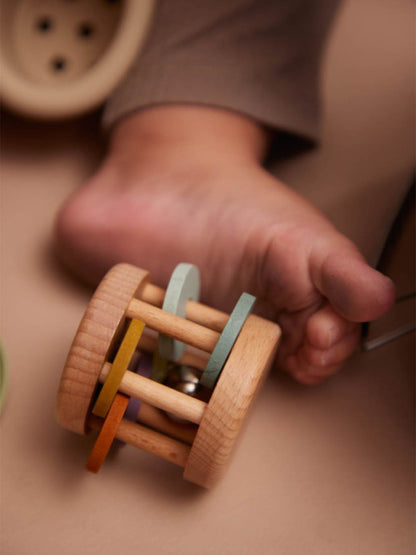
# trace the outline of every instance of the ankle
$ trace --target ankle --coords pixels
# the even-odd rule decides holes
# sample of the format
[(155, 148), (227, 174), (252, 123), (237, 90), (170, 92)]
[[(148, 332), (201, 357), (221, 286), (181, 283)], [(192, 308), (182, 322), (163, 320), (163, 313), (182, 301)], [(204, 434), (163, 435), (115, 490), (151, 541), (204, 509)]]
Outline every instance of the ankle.
[(136, 113), (121, 121), (114, 130), (111, 142), (111, 152), (119, 159), (138, 157), (145, 159), (156, 157), (168, 161), (177, 161), (179, 155), (185, 161), (213, 163), (219, 165), (261, 163), (266, 153), (268, 141), (268, 133), (264, 128), (248, 118), (223, 110), (207, 107), (173, 105), (148, 108)]

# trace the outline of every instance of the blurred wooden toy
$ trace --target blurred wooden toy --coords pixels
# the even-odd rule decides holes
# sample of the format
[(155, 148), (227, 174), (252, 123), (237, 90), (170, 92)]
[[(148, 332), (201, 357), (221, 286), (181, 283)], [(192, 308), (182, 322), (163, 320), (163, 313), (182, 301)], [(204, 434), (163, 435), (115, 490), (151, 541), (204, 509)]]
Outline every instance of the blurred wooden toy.
[(280, 329), (276, 324), (251, 314), (255, 298), (243, 292), (230, 316), (222, 312), (199, 303), (199, 273), (195, 266), (181, 263), (175, 270), (166, 291), (151, 283), (149, 272), (130, 265), (120, 264), (111, 269), (101, 282), (90, 302), (73, 341), (62, 375), (57, 398), (57, 420), (63, 427), (84, 435), (91, 429), (100, 430), (86, 468), (97, 473), (115, 437), (184, 467), (184, 478), (205, 487), (211, 487), (220, 479), (226, 468), (246, 414), (274, 358), (280, 337)]

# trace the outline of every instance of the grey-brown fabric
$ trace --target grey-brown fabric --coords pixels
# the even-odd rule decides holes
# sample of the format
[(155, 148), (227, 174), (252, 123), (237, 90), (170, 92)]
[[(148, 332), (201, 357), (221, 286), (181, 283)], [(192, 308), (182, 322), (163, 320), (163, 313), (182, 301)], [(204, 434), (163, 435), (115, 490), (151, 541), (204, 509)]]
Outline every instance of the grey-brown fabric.
[(242, 113), (281, 133), (288, 143), (296, 142), (303, 147), (319, 139), (320, 123), (319, 69), (323, 46), (332, 17), (338, 4), (336, 0), (160, 0), (157, 4), (152, 25), (145, 46), (125, 79), (109, 100), (104, 115), (104, 125), (108, 130), (119, 120), (134, 111), (148, 106), (172, 103), (189, 103), (220, 107)]

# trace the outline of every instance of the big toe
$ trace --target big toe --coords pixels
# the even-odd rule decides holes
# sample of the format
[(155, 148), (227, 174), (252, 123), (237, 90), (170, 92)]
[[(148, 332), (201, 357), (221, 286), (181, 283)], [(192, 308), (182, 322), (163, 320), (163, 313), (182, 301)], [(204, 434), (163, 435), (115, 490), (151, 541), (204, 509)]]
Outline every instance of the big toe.
[(314, 273), (314, 281), (323, 296), (327, 298), (335, 310), (348, 320), (355, 322), (362, 322), (375, 320), (387, 312), (394, 303), (395, 295), (395, 287), (391, 279), (370, 267), (359, 253), (353, 247), (339, 250), (325, 257)]

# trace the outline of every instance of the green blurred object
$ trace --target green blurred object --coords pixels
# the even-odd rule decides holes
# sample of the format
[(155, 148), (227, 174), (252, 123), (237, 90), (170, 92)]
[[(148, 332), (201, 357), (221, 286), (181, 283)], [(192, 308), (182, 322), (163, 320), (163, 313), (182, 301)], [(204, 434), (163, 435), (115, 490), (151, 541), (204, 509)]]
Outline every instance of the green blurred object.
[(4, 407), (6, 395), (7, 394), (8, 382), (7, 366), (4, 351), (2, 346), (0, 344), (0, 416)]

